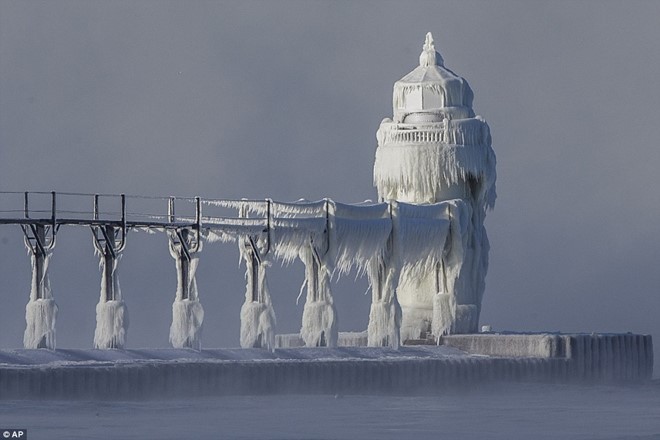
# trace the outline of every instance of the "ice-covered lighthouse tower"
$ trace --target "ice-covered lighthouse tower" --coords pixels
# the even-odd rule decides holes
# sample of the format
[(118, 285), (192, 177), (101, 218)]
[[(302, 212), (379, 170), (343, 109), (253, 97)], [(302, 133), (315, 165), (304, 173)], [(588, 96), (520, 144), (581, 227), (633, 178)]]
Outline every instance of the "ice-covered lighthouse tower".
[(473, 93), (466, 80), (444, 67), (444, 60), (435, 50), (432, 34), (428, 32), (419, 61), (419, 66), (395, 83), (393, 93), (393, 119), (384, 118), (377, 132), (378, 147), (376, 151), (374, 170), (374, 181), (380, 200), (422, 204), (431, 204), (450, 201), (447, 205), (453, 207), (449, 215), (463, 219), (454, 218), (450, 230), (451, 237), (445, 245), (447, 259), (423, 270), (402, 267), (396, 296), (402, 308), (401, 340), (425, 338), (432, 330), (432, 324), (439, 314), (451, 323), (443, 333), (471, 333), (477, 331), (488, 262), (489, 244), (483, 224), (487, 209), (493, 208), (495, 200), (496, 160), (492, 149), (489, 127), (483, 118), (476, 116), (472, 108)]

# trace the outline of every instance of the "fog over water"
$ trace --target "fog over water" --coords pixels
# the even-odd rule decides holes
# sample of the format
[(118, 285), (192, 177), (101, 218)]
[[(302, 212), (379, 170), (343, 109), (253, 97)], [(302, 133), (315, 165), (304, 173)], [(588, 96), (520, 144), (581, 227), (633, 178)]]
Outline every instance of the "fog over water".
[[(431, 30), (447, 67), (466, 78), (475, 92), (474, 109), (488, 120), (498, 161), (498, 202), (485, 223), (493, 246), (481, 321), (496, 330), (627, 331), (660, 335), (658, 272), (660, 192), (655, 190), (660, 156), (657, 125), (660, 3), (654, 2), (375, 2), (204, 2), (140, 1), (136, 2), (12, 1), (0, 1), (0, 190), (46, 190), (235, 198), (248, 197), (286, 200), (330, 198), (349, 203), (377, 197), (371, 182), (376, 130), (381, 119), (390, 116), (392, 84), (416, 66), (425, 33)], [(131, 314), (128, 347), (166, 346), (176, 277), (164, 235), (131, 234), (119, 269), (122, 290)], [(58, 342), (59, 347), (91, 347), (100, 277), (88, 230), (63, 227), (51, 266), (52, 289), (59, 305)], [(204, 346), (238, 346), (239, 314), (244, 288), (237, 250), (233, 245), (209, 245), (204, 249), (198, 272), (200, 295), (206, 311)], [(18, 226), (0, 226), (0, 347), (18, 347), (22, 342), (30, 269)], [(304, 276), (301, 263), (285, 268), (274, 267), (268, 272), (280, 332), (298, 331), (303, 307), (294, 303)], [(334, 286), (341, 331), (366, 328), (369, 306), (366, 281), (348, 276)]]
[(76, 401), (47, 403), (31, 402), (0, 402), (0, 424), (10, 420), (13, 426), (28, 427), (29, 438), (68, 439), (112, 438), (131, 439), (155, 438), (164, 439), (214, 439), (221, 438), (244, 439), (429, 439), (433, 438), (525, 440), (530, 439), (601, 440), (656, 440), (660, 438), (660, 383), (642, 387), (583, 387), (579, 386), (515, 384), (457, 391), (438, 396), (247, 396), (142, 402), (96, 402)]

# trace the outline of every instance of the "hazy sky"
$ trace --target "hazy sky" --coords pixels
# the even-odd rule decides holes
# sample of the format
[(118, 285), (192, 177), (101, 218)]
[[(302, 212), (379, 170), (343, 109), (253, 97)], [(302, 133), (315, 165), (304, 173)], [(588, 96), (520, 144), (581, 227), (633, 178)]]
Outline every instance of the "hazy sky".
[[(474, 110), (489, 122), (498, 163), (498, 201), (486, 222), (492, 248), (481, 322), (499, 330), (625, 331), (660, 334), (660, 238), (659, 143), (660, 1), (574, 2), (485, 1), (417, 2), (357, 1), (353, 2), (53, 1), (0, 1), (0, 190), (45, 190), (234, 198), (249, 197), (285, 200), (330, 198), (349, 203), (377, 197), (371, 181), (377, 129), (382, 118), (391, 116), (392, 84), (416, 66), (426, 31), (432, 31), (446, 66), (467, 79), (475, 93)], [(176, 277), (165, 235), (131, 234), (120, 268), (120, 283), (131, 314), (128, 347), (166, 346)], [(100, 279), (89, 232), (83, 228), (62, 228), (51, 266), (52, 289), (59, 306), (58, 347), (89, 347), (92, 343)], [(206, 310), (204, 346), (237, 346), (244, 282), (235, 245), (215, 244), (204, 248), (198, 273), (201, 300)], [(31, 271), (18, 226), (0, 226), (0, 347), (21, 347)], [(304, 274), (301, 263), (286, 268), (274, 267), (268, 271), (280, 332), (298, 331), (303, 307), (294, 303)], [(365, 281), (346, 277), (335, 286), (341, 330), (364, 330), (370, 305)]]

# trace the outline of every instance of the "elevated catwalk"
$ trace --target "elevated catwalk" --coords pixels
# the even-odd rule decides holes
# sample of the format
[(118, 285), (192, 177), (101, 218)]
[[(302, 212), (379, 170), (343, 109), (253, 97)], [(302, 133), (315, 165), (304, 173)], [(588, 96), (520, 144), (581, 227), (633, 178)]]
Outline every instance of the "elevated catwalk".
[(546, 381), (551, 382), (641, 382), (651, 378), (654, 365), (651, 336), (630, 334), (572, 335), (537, 334), (533, 335), (493, 335), (460, 335), (443, 338), (441, 346), (429, 345), (404, 346), (396, 350), (384, 347), (282, 348), (271, 351), (260, 349), (207, 349), (199, 351), (183, 349), (113, 350), (0, 350), (0, 398), (7, 399), (53, 398), (137, 399), (167, 396), (191, 396), (292, 393), (364, 394), (373, 393), (415, 394), (443, 392), (453, 387), (474, 386), (490, 382)]

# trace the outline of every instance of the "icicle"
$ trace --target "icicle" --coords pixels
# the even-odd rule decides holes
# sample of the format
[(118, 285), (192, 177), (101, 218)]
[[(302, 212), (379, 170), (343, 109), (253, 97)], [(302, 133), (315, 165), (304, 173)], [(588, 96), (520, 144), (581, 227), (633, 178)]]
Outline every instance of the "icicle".
[(199, 259), (198, 254), (201, 249), (201, 242), (197, 252), (189, 252), (190, 260), (188, 261), (182, 248), (186, 243), (174, 244), (171, 235), (169, 244), (170, 254), (176, 260), (177, 276), (177, 289), (174, 303), (172, 307), (173, 313), (173, 318), (170, 330), (170, 342), (174, 348), (186, 348), (201, 349), (201, 338), (204, 310), (199, 300), (195, 275)]
[(436, 342), (439, 342), (441, 336), (449, 334), (455, 319), (456, 311), (456, 306), (454, 294), (437, 292), (433, 297), (432, 333), (436, 338)]
[(483, 143), (471, 146), (437, 143), (410, 145), (405, 143), (395, 144), (386, 144), (377, 149), (374, 167), (374, 184), (378, 189), (379, 194), (386, 199), (399, 199), (401, 194), (407, 194), (407, 198), (419, 203), (424, 202), (430, 203), (435, 202), (438, 195), (453, 185), (464, 183), (471, 177), (480, 181), (482, 186), (480, 199), (486, 208), (492, 208), (495, 200), (495, 156), (489, 144)]
[(94, 347), (98, 349), (117, 348), (124, 348), (126, 339), (126, 331), (129, 325), (127, 308), (123, 300), (109, 300), (111, 301), (99, 302), (96, 307), (96, 327), (94, 337)]
[(178, 299), (174, 301), (172, 308), (173, 312), (173, 318), (170, 330), (170, 342), (174, 348), (189, 348), (201, 350), (201, 335), (204, 312), (203, 308), (199, 302), (188, 299), (180, 300)]
[(384, 203), (365, 205), (348, 205), (334, 202), (331, 203), (330, 230), (330, 258), (334, 261), (334, 265), (340, 275), (345, 274), (355, 267), (360, 275), (364, 273), (372, 259), (382, 259), (392, 230), (392, 226), (388, 211), (388, 205)]
[(274, 218), (272, 221), (271, 238), (273, 251), (276, 258), (280, 260), (283, 264), (288, 265), (297, 259), (301, 252), (309, 246), (310, 240), (314, 242), (324, 242), (324, 232), (326, 225), (326, 220), (323, 216), (322, 218)]
[[(34, 252), (30, 251), (31, 262), (32, 270), (32, 277), (30, 299), (26, 307), (26, 329), (24, 333), (24, 347), (28, 349), (35, 349), (40, 348), (55, 349), (56, 343), (56, 336), (55, 325), (57, 316), (58, 308), (52, 296), (48, 271), (49, 263), (52, 253), (46, 250), (45, 255), (40, 256), (43, 260), (40, 265)], [(26, 240), (26, 246), (31, 249)]]
[(44, 348), (51, 349), (55, 349), (56, 343), (56, 338), (55, 325), (58, 308), (53, 298), (45, 299), (30, 300), (26, 307), (26, 318), (27, 326), (24, 335), (24, 348), (31, 349)]

